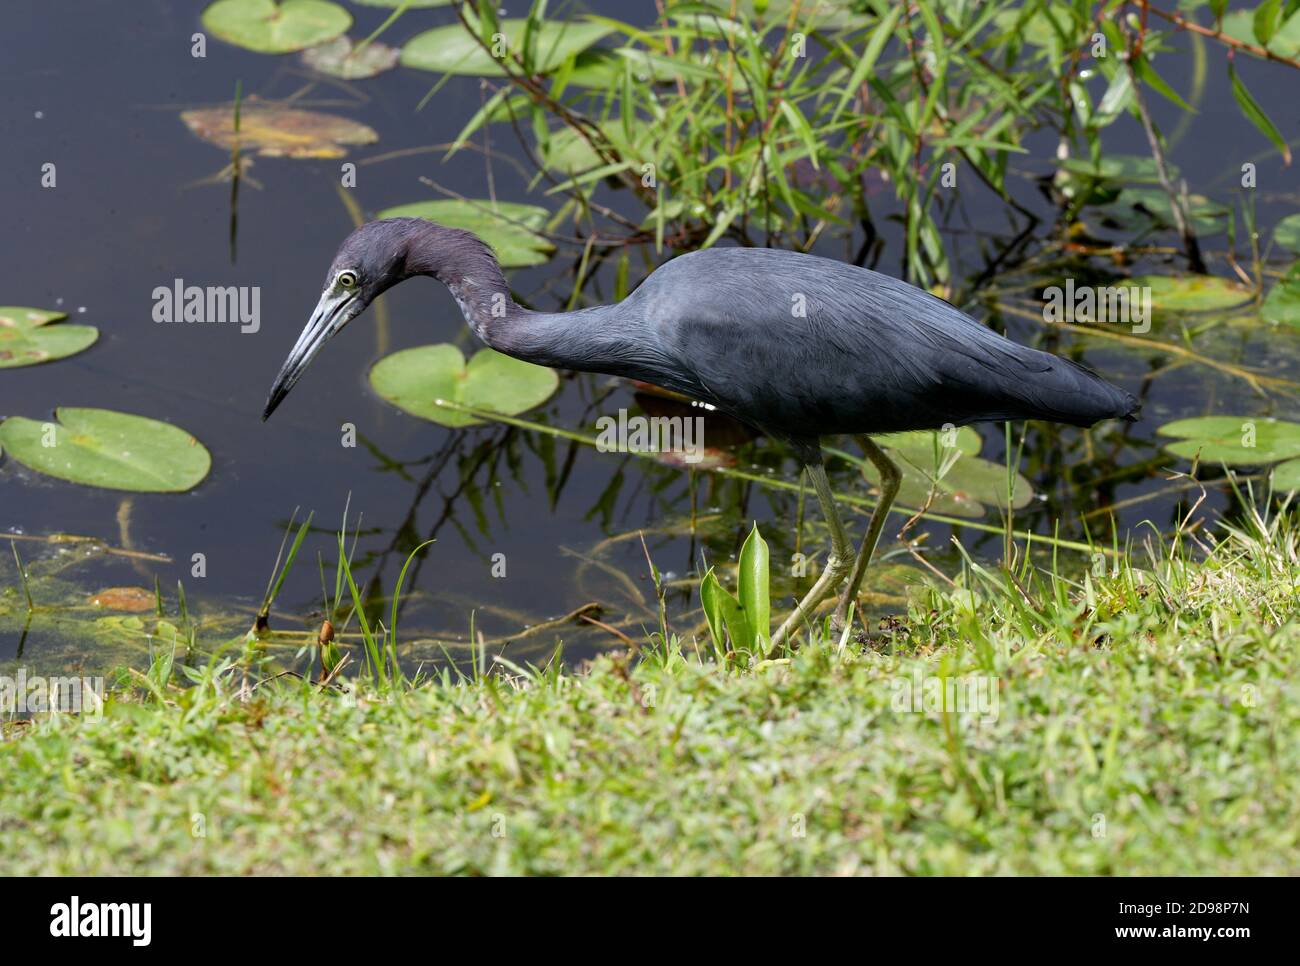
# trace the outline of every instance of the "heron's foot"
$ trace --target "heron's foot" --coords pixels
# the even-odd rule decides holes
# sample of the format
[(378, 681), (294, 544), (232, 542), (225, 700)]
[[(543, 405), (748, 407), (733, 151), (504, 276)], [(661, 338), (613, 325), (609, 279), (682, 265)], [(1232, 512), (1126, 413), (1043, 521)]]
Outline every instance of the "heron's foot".
[(834, 594), (836, 590), (850, 573), (852, 561), (832, 554), (825, 567), (813, 586), (798, 604), (795, 609), (772, 636), (770, 653), (775, 654), (788, 643), (793, 649), (792, 636), (810, 622), (813, 615), (819, 605)]

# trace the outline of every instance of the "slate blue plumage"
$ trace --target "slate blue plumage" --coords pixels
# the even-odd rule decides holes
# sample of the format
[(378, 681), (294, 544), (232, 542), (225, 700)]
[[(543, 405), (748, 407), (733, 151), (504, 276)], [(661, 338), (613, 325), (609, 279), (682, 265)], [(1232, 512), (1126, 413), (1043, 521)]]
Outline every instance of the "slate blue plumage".
[(1015, 343), (980, 324), (941, 299), (889, 276), (818, 256), (772, 249), (716, 248), (683, 255), (662, 265), (621, 303), (562, 313), (534, 312), (515, 304), (492, 251), (472, 233), (403, 217), (369, 223), (349, 235), (337, 253), (316, 311), (276, 379), (263, 418), (270, 416), (322, 345), (385, 289), (417, 274), (437, 278), (449, 288), (478, 337), (500, 352), (543, 365), (634, 378), (690, 395), (788, 444), (807, 468), (830, 525), (835, 549), (822, 575), (774, 639), (784, 641), (843, 578), (851, 552), (822, 468), (819, 438), (825, 435), (855, 434), (882, 476), (882, 494), (834, 618), (845, 621), (897, 486), (897, 469), (866, 435), (984, 421), (1037, 419), (1086, 426), (1108, 418), (1137, 418), (1136, 398), (1074, 362)]

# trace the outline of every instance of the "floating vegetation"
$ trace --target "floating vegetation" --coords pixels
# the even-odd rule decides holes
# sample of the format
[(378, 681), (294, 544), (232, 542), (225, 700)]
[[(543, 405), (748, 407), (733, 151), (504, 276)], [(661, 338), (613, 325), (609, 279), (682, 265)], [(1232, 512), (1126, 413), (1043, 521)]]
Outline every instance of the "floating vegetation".
[(503, 268), (523, 267), (545, 263), (555, 247), (536, 231), (543, 227), (550, 214), (546, 209), (535, 205), (487, 200), (459, 199), (446, 199), (420, 202), (391, 207), (378, 213), (379, 218), (404, 217), (424, 218), (444, 226), (472, 231), (493, 248)]
[(211, 457), (206, 448), (192, 435), (176, 426), (144, 417), (101, 409), (64, 407), (56, 410), (56, 422), (40, 421), (14, 416), (0, 422), (0, 440), (8, 455), (32, 470), (70, 482), (110, 489), (140, 492), (182, 492), (197, 486), (210, 471)]
[(1279, 221), (1274, 229), (1274, 239), (1277, 244), (1296, 254), (1300, 254), (1300, 214), (1292, 214)]
[(1199, 458), (1202, 463), (1235, 466), (1259, 466), (1300, 456), (1300, 424), (1281, 420), (1246, 416), (1226, 416), (1220, 415), (1177, 420), (1159, 427), (1158, 434), (1177, 439), (1165, 447), (1169, 452), (1189, 460)]
[(375, 42), (359, 47), (349, 38), (341, 36), (324, 44), (307, 49), (300, 55), (305, 66), (324, 74), (349, 80), (371, 78), (395, 67), (400, 53), (399, 49)]
[[(429, 30), (414, 37), (402, 48), (401, 61), (403, 66), (449, 74), (483, 76), (501, 76), (507, 72), (502, 63), (458, 22)], [(590, 47), (615, 30), (606, 23), (561, 21), (543, 21), (531, 35), (533, 57), (532, 72), (542, 74), (555, 71), (570, 58)], [(502, 35), (507, 50), (521, 50), (528, 20), (524, 18), (500, 20), (493, 32)]]
[(238, 130), (235, 125), (234, 106), (189, 110), (181, 113), (181, 119), (194, 134), (211, 144), (229, 151), (236, 147), (270, 157), (305, 158), (333, 158), (346, 156), (347, 146), (375, 143), (379, 139), (377, 133), (367, 125), (338, 115), (290, 108), (277, 104), (263, 103), (251, 98), (240, 106)]
[(84, 350), (96, 342), (99, 334), (94, 326), (71, 324), (50, 325), (67, 318), (66, 313), (26, 307), (4, 306), (0, 308), (0, 368), (15, 368), (33, 365), (68, 357)]
[[(889, 434), (874, 438), (877, 443), (891, 452), (901, 473), (898, 501), (902, 504), (963, 518), (977, 519), (986, 515), (989, 506), (1006, 506), (1008, 498), (1008, 467), (978, 457), (983, 440), (971, 427), (963, 427), (947, 438), (944, 432), (919, 431)], [(1014, 473), (1011, 506), (1017, 510), (1029, 504), (1034, 496), (1033, 486), (1022, 474)], [(879, 473), (868, 460), (856, 460), (864, 477), (879, 486)]]
[(412, 9), (421, 8), (431, 8), (451, 5), (454, 0), (351, 0), (358, 5), (391, 8), (407, 7)]
[(203, 11), (202, 22), (205, 28), (219, 38), (237, 46), (258, 52), (278, 54), (294, 52), (323, 43), (345, 33), (352, 25), (352, 18), (345, 8), (326, 0), (284, 0), (280, 4), (270, 0), (217, 0)]
[(1253, 298), (1254, 293), (1245, 286), (1222, 277), (1207, 275), (1166, 276), (1162, 275), (1145, 275), (1134, 277), (1122, 283), (1125, 288), (1150, 288), (1152, 307), (1157, 310), (1172, 312), (1194, 312), (1219, 311), (1244, 305)]
[(92, 606), (100, 609), (136, 613), (142, 613), (157, 609), (157, 596), (155, 592), (139, 586), (105, 588), (90, 596), (88, 603)]
[(488, 410), (508, 416), (520, 414), (546, 401), (558, 388), (558, 377), (554, 370), (514, 359), (488, 348), (481, 349), (467, 363), (459, 348), (450, 344), (436, 344), (402, 350), (381, 360), (370, 370), (370, 383), (380, 396), (412, 415), (449, 427), (460, 427), (479, 424), (482, 420), (440, 404), (446, 402)]
[(1300, 327), (1300, 262), (1296, 262), (1288, 271), (1270, 290), (1260, 309), (1262, 317), (1268, 322), (1296, 327)]

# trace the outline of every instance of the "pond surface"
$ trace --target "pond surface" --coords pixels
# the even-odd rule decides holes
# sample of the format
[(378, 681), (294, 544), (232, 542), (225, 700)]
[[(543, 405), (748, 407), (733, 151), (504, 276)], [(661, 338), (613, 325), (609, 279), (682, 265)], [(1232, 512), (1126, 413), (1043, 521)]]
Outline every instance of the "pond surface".
[[(764, 484), (764, 478), (797, 482), (795, 465), (762, 439), (735, 450), (736, 465), (756, 480), (697, 473), (500, 424), (454, 431), (406, 415), (374, 395), (365, 377), (372, 363), (395, 350), (437, 341), (475, 348), (451, 295), (430, 279), (401, 286), (327, 347), (270, 423), (259, 419), (270, 383), (310, 312), (335, 249), (354, 222), (339, 193), (339, 161), (255, 158), (238, 192), (237, 257), (231, 260), (230, 184), (216, 177), (230, 158), (186, 130), (180, 111), (229, 102), (238, 79), (246, 98), (284, 99), (361, 120), (379, 132), (379, 143), (350, 150), (359, 176), (349, 195), (368, 217), (389, 206), (437, 197), (419, 179), (422, 175), (470, 198), (488, 194), (484, 158), (470, 150), (443, 164), (441, 152), (396, 153), (451, 141), (483, 100), (476, 78), (452, 78), (417, 111), (437, 76), (404, 68), (352, 84), (313, 78), (294, 55), (266, 57), (210, 39), (205, 59), (190, 56), (202, 3), (9, 0), (0, 66), (1, 211), (5, 212), (0, 304), (59, 308), (102, 332), (93, 349), (61, 362), (0, 372), (0, 414), (46, 419), (57, 406), (100, 406), (171, 421), (197, 435), (213, 453), (212, 474), (190, 494), (133, 496), (49, 480), (6, 458), (0, 464), (0, 531), (33, 538), (63, 533), (91, 536), (119, 553), (29, 538), (17, 546), (52, 596), (72, 605), (103, 587), (161, 585), (173, 610), (176, 583), (183, 580), (191, 612), (231, 636), (252, 622), (291, 512), (315, 512), (313, 532), (273, 611), (272, 628), (303, 629), (320, 620), (319, 552), (333, 577), (334, 536), (346, 503), (360, 524), (357, 575), (390, 589), (407, 553), (423, 540), (436, 539), (410, 577), (402, 623), (411, 661), (439, 658), (438, 641), (456, 651), (473, 626), (489, 639), (512, 638), (511, 656), (542, 657), (563, 637), (568, 659), (621, 643), (603, 628), (575, 622), (528, 637), (517, 632), (596, 601), (603, 621), (638, 639), (659, 624), (645, 553), (677, 588), (667, 598), (674, 629), (687, 630), (699, 621), (689, 579), (702, 561), (729, 561), (755, 518), (781, 561), (797, 546), (820, 549), (825, 535), (811, 499), (801, 537), (796, 535), (798, 493)], [(1018, 339), (1065, 350), (1144, 398), (1144, 421), (1092, 432), (1031, 424), (1020, 468), (1040, 496), (1016, 514), (1015, 527), (1077, 540), (1088, 530), (1109, 540), (1108, 507), (1115, 503), (1121, 538), (1146, 519), (1165, 529), (1197, 493), (1166, 477), (1189, 464), (1161, 456), (1154, 429), (1173, 418), (1216, 413), (1297, 417), (1297, 404), (1284, 386), (1260, 394), (1242, 377), (1141, 342), (1177, 344), (1211, 359), (1289, 379), (1300, 378), (1300, 333), (1263, 326), (1249, 310), (1229, 318), (1160, 316), (1136, 345), (1041, 325), (1041, 288), (1068, 274), (1181, 270), (1182, 260), (1159, 252), (1129, 267), (1069, 259), (1040, 242), (1022, 270), (1010, 264), (982, 292), (965, 307)], [(1298, 208), (1297, 179), (1235, 108), (1214, 72), (1206, 97), (1171, 151), (1193, 191), (1234, 205), (1241, 162), (1258, 163), (1261, 230)], [(46, 614), (23, 630), (15, 575), (7, 546), (1, 559), (0, 659), (101, 666), (109, 643), (141, 655), (139, 618), (114, 617), (87, 635)], [(178, 279), (187, 284), (260, 287), (261, 328), (154, 323), (153, 291)], [(603, 377), (563, 375), (559, 393), (527, 418), (590, 433), (597, 417), (639, 405), (631, 388)], [(974, 192), (947, 237), (972, 279), (983, 270), (980, 242), (1008, 235), (1005, 207), (986, 192)], [(539, 308), (563, 307), (577, 254), (563, 251), (547, 265), (508, 273), (517, 294)], [(1294, 75), (1246, 62), (1240, 67), (1264, 106), (1295, 135)], [(1016, 197), (1043, 217), (1038, 238), (1050, 233), (1052, 208), (1029, 176), (1050, 172), (1055, 137), (1045, 132), (1022, 161)], [(992, 510), (957, 533), (978, 557), (1001, 555), (1000, 517)], [(914, 530), (936, 568), (953, 572), (949, 526), (923, 520)], [(547, 204), (505, 164), (494, 166), (499, 197)], [(408, 14), (383, 39), (395, 43), (452, 16), (446, 10)], [(1145, 153), (1141, 128), (1125, 121), (1110, 130), (1112, 151)], [(836, 489), (869, 497), (867, 485), (842, 462), (835, 472)], [(608, 3), (593, 8), (648, 23), (654, 6)], [(353, 6), (357, 37), (377, 27), (389, 11)], [(1003, 427), (984, 426), (982, 456), (1002, 461)], [(1222, 235), (1204, 237), (1212, 271), (1227, 276)], [(877, 268), (898, 274), (898, 237), (894, 225)], [(895, 572), (874, 589), (895, 602), (908, 576)], [(1157, 122), (1175, 129), (1178, 112), (1157, 102)], [(1224, 506), (1224, 486), (1214, 483), (1204, 511)], [(46, 162), (57, 163), (57, 187), (40, 187)], [(511, 137), (498, 125), (493, 148), (510, 153)], [(344, 424), (355, 425), (359, 445), (341, 445)], [(88, 605), (67, 612), (80, 620), (101, 615)], [(194, 554), (204, 555), (206, 576), (192, 577)], [(1181, 91), (1187, 83), (1172, 67), (1167, 79)], [(909, 553), (889, 560), (919, 570)], [(843, 258), (840, 241), (820, 251)], [(1168, 232), (1142, 243), (1173, 244)]]

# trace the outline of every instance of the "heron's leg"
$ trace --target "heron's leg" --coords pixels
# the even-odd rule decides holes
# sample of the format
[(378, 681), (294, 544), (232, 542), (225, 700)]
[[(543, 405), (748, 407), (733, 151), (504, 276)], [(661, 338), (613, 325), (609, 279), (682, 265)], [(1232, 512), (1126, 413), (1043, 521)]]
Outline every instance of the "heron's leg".
[(821, 602), (831, 596), (848, 572), (853, 555), (851, 540), (838, 512), (824, 466), (819, 461), (806, 467), (831, 533), (832, 543), (831, 554), (813, 586), (798, 604), (793, 612), (782, 624), (772, 638), (773, 652), (789, 640), (790, 636), (802, 627)]
[(840, 630), (848, 623), (848, 612), (850, 604), (855, 603), (866, 571), (899, 488), (901, 477), (897, 466), (869, 437), (862, 435), (858, 440), (868, 458), (880, 473), (881, 492), (880, 497), (871, 515), (866, 534), (855, 561), (851, 575), (841, 594), (834, 614), (832, 626)]

